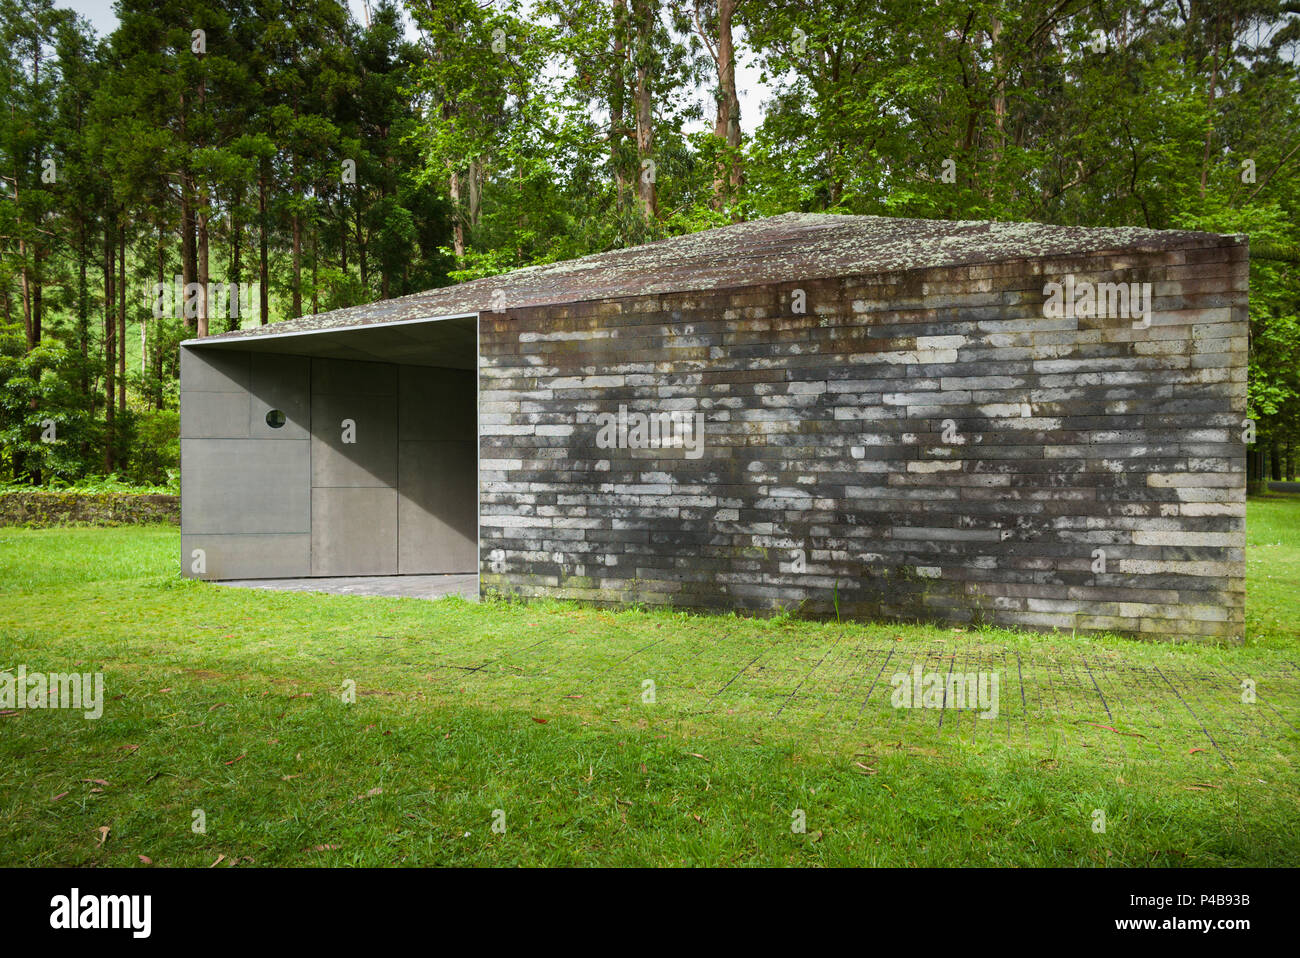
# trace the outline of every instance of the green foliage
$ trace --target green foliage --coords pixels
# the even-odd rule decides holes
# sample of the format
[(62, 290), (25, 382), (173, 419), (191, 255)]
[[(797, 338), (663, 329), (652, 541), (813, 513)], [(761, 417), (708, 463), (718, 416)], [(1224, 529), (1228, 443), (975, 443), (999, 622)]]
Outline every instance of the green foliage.
[(57, 340), (45, 340), (30, 351), (25, 348), (22, 330), (14, 325), (0, 326), (0, 444), (4, 451), (4, 472), (26, 481), (56, 483), (82, 475), (96, 461), (100, 436), (100, 426), (84, 407), (72, 384), (80, 373), (80, 359)]
[[(1300, 12), (1290, 0), (1124, 0), (1103, 4), (817, 0), (744, 0), (735, 10), (739, 59), (754, 64), (766, 89), (761, 120), (737, 145), (719, 133), (724, 97), (717, 0), (494, 0), (381, 0), (360, 24), (342, 1), (121, 0), (119, 28), (103, 39), (54, 0), (0, 0), (0, 306), (6, 339), (0, 476), (45, 480), (107, 470), (147, 479), (173, 463), (163, 410), (176, 409), (177, 343), (201, 331), (194, 315), (152, 316), (152, 284), (184, 276), (263, 286), (242, 316), (210, 316), (209, 332), (342, 307), (792, 210), (1245, 232), (1261, 251), (1293, 251), (1300, 242)], [(1300, 440), (1300, 277), (1292, 259), (1255, 259), (1251, 267), (1249, 403), (1263, 449)], [(50, 409), (68, 443), (37, 446), (33, 404)], [(104, 272), (125, 275), (125, 303)], [(194, 49), (196, 24), (205, 31), (205, 48)]]
[(127, 481), (137, 485), (154, 485), (166, 477), (178, 475), (180, 466), (179, 413), (175, 409), (143, 410), (136, 414), (131, 424), (130, 439), (125, 460), (124, 475)]
[[(118, 476), (87, 475), (72, 481), (55, 480), (48, 484), (50, 489), (55, 490), (91, 494), (104, 493), (146, 495), (151, 494), (170, 495), (179, 493), (179, 471), (168, 469), (163, 482), (139, 484), (125, 480)], [(0, 491), (18, 491), (30, 489), (30, 485), (24, 482), (14, 482), (0, 482)]]

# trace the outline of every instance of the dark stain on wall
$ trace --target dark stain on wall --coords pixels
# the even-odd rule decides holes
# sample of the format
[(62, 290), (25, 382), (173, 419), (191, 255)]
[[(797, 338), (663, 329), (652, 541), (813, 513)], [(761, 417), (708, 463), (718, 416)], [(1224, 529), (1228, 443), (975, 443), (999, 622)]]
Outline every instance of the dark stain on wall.
[[(916, 620), (1136, 634), (1156, 638), (1241, 638), (1244, 618), (1244, 444), (1247, 348), (1247, 249), (1238, 237), (1216, 245), (1047, 258), (1030, 251), (1011, 261), (519, 308), (480, 314), (480, 558), (483, 589), (593, 601)], [(1081, 283), (1152, 283), (1153, 311), (1146, 329), (1126, 317), (1046, 317), (1044, 286), (1069, 274)], [(695, 459), (683, 448), (602, 448), (597, 441), (602, 416), (620, 408), (648, 413), (704, 414), (703, 450)]]

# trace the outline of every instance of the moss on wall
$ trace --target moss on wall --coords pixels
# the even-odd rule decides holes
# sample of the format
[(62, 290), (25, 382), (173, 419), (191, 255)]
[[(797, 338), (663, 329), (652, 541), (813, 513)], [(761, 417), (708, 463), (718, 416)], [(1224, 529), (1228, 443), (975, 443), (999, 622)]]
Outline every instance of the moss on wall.
[(42, 527), (68, 525), (112, 526), (149, 523), (167, 523), (178, 525), (180, 521), (180, 499), (177, 495), (45, 490), (13, 490), (0, 492), (0, 526)]

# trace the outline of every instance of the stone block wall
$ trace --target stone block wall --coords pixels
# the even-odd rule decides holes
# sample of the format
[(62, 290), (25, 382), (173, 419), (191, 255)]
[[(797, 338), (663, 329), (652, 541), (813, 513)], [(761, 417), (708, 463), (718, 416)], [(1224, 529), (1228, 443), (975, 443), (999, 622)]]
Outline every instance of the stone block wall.
[(48, 527), (70, 525), (109, 526), (161, 523), (178, 525), (180, 521), (179, 497), (175, 495), (121, 492), (92, 492), (81, 490), (14, 489), (0, 492), (0, 526)]
[[(1247, 322), (1247, 251), (1243, 240), (1208, 248), (1019, 261), (571, 304), (480, 315), (480, 570), (483, 589), (595, 601), (763, 611), (782, 607), (816, 615), (977, 622), (1032, 628), (1133, 633), (1156, 638), (1240, 638), (1243, 629)], [(1045, 283), (1151, 283), (1149, 326), (1128, 316), (1050, 315)], [(687, 439), (655, 449), (601, 442), (601, 429), (622, 406), (627, 413), (703, 415), (702, 449), (695, 459)]]

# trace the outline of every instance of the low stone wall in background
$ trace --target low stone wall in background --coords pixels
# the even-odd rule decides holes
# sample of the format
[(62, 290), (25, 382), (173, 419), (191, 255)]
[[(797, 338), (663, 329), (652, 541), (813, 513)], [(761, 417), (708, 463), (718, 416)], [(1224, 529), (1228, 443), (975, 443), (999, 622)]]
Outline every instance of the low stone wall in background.
[(39, 527), (69, 525), (111, 526), (152, 523), (167, 523), (178, 525), (180, 520), (180, 500), (178, 495), (44, 490), (0, 491), (0, 526), (26, 526)]

